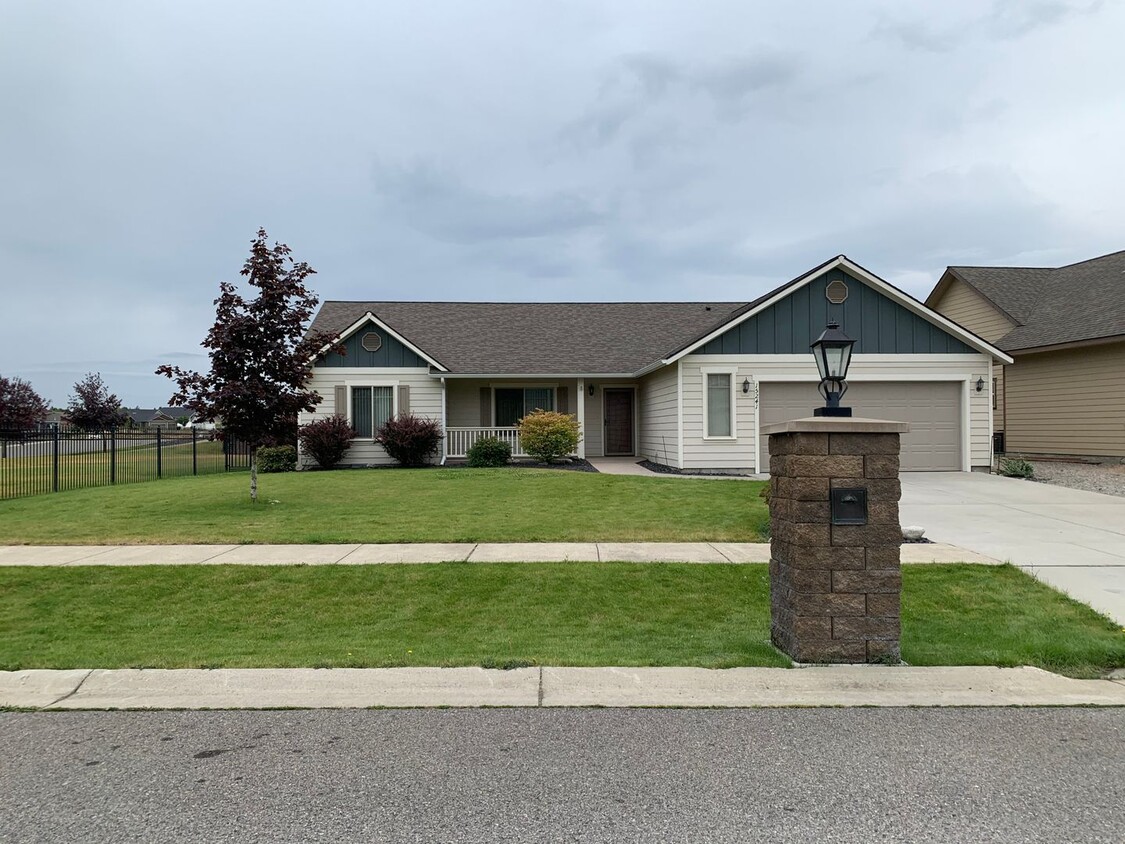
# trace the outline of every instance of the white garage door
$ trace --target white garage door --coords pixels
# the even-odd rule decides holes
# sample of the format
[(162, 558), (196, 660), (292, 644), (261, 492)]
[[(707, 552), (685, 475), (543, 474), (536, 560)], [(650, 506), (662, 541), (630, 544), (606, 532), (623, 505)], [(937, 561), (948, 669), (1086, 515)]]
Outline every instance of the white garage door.
[[(842, 403), (853, 408), (854, 416), (909, 422), (911, 430), (902, 436), (901, 467), (909, 471), (956, 471), (961, 469), (961, 382), (862, 382), (851, 383)], [(760, 420), (763, 425), (811, 416), (813, 408), (823, 403), (813, 383), (783, 383), (765, 382), (760, 385)], [(760, 443), (762, 455), (762, 471), (768, 471), (768, 437), (762, 435)]]

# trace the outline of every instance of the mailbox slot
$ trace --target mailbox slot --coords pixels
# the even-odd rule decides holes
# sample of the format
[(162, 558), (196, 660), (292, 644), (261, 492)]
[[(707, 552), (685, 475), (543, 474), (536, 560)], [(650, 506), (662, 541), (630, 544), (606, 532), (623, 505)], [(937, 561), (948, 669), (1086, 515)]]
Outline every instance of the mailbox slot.
[(830, 499), (831, 523), (835, 525), (866, 525), (868, 520), (867, 493), (867, 488), (837, 488), (831, 490)]

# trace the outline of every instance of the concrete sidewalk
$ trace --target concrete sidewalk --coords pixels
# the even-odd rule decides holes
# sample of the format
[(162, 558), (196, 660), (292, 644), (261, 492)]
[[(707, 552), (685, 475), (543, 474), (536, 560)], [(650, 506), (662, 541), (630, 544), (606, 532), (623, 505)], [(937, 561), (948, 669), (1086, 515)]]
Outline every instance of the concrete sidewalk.
[[(307, 545), (148, 545), (122, 546), (0, 546), (0, 566), (138, 565), (175, 564), (313, 565), (466, 562), (610, 562), (762, 563), (769, 562), (769, 543), (629, 543), (454, 543)], [(1000, 561), (956, 546), (935, 543), (903, 545), (903, 563), (958, 562), (996, 564)]]
[(508, 671), (474, 668), (140, 670), (136, 669), (0, 672), (0, 706), (35, 709), (177, 709), (431, 707), (716, 707), (1125, 706), (1125, 681), (1070, 679), (1035, 668), (826, 666), (794, 668), (740, 668), (720, 670), (689, 668), (527, 668)]

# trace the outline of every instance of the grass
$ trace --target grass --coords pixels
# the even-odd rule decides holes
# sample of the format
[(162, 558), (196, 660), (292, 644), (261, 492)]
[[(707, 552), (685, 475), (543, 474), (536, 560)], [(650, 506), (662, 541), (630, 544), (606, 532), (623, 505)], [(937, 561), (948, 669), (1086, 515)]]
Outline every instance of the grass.
[[(589, 665), (785, 666), (789, 661), (769, 645), (768, 577), (765, 565), (609, 564), (558, 563), (552, 564), (462, 564), (310, 567), (194, 566), (0, 568), (0, 668), (149, 667), (319, 667)], [(903, 658), (914, 665), (1033, 665), (1074, 676), (1095, 676), (1125, 664), (1125, 635), (1109, 621), (1009, 566), (927, 565), (904, 569)]]
[(8, 544), (347, 543), (402, 542), (613, 541), (755, 541), (768, 519), (766, 501), (758, 496), (764, 482), (644, 478), (567, 471), (516, 469), (427, 469), (419, 470), (352, 470), (261, 475), (259, 504), (249, 502), (247, 473), (169, 479), (152, 483), (85, 490), (0, 502), (0, 536)]

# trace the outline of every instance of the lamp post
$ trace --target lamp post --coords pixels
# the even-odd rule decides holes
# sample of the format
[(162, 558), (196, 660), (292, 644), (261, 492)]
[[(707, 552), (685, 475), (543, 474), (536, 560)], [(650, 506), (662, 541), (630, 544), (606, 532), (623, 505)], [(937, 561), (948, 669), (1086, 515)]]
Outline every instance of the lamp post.
[(852, 408), (840, 406), (840, 400), (847, 390), (846, 376), (849, 367), (852, 350), (855, 341), (842, 332), (837, 322), (830, 322), (822, 334), (811, 346), (820, 376), (818, 390), (825, 400), (825, 406), (813, 409), (814, 416), (841, 417), (851, 417)]

